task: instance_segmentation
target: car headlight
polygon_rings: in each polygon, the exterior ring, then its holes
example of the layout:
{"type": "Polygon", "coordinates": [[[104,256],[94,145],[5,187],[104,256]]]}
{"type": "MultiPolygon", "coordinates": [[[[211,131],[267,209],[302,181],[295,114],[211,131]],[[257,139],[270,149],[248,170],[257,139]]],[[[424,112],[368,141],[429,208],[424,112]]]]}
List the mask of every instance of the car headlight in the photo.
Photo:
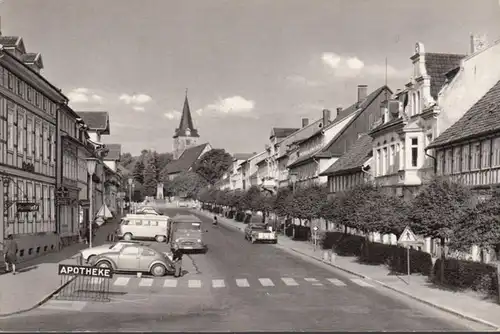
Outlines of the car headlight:
{"type": "Polygon", "coordinates": [[[198,239],[197,242],[200,243],[203,241],[200,239],[198,239]]]}
{"type": "Polygon", "coordinates": [[[175,241],[175,243],[179,243],[180,239],[181,238],[177,238],[175,241]]]}

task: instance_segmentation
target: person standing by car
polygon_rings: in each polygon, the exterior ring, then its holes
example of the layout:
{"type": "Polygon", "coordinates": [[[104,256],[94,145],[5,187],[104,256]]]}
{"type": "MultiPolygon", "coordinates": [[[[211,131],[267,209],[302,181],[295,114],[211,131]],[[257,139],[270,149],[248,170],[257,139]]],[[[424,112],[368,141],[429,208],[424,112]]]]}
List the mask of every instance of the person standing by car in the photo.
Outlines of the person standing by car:
{"type": "Polygon", "coordinates": [[[11,234],[9,235],[8,235],[7,239],[4,245],[4,259],[6,267],[7,272],[11,271],[10,268],[11,266],[13,275],[16,275],[16,271],[17,255],[18,247],[17,242],[13,239],[13,235],[11,234]]]}
{"type": "Polygon", "coordinates": [[[174,263],[174,268],[175,270],[174,277],[180,277],[182,272],[182,256],[183,256],[182,252],[179,248],[179,245],[175,242],[172,247],[172,259],[174,263]]]}

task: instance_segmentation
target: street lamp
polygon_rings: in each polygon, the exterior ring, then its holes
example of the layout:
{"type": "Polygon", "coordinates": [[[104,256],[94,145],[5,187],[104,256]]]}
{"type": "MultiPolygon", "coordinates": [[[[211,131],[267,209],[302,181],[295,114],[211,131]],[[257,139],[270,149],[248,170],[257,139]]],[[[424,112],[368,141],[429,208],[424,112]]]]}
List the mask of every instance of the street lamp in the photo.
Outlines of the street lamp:
{"type": "Polygon", "coordinates": [[[128,178],[129,191],[129,211],[131,211],[132,197],[132,190],[133,180],[134,182],[133,178],[129,177],[131,178],[128,178]]]}
{"type": "Polygon", "coordinates": [[[93,230],[93,176],[96,170],[96,168],[98,160],[95,158],[87,158],[86,162],[87,164],[87,169],[89,176],[90,174],[89,189],[89,243],[89,248],[93,247],[92,246],[93,230]]]}

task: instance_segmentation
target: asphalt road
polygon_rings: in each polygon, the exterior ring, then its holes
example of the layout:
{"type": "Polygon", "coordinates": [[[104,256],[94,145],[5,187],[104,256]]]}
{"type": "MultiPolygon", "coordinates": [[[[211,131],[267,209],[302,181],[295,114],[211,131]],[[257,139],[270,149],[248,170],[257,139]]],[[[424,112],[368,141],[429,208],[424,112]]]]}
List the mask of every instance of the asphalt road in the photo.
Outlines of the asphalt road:
{"type": "MultiPolygon", "coordinates": [[[[144,277],[140,279],[131,275],[117,275],[111,283],[112,301],[107,303],[52,300],[34,311],[5,319],[0,319],[0,330],[33,330],[156,331],[359,331],[483,330],[487,329],[417,303],[334,269],[328,269],[285,252],[271,245],[250,243],[244,240],[242,233],[221,227],[213,227],[209,219],[200,216],[207,231],[204,236],[209,248],[208,253],[185,256],[183,260],[185,275],[176,282],[172,277],[156,278],[144,277]]],[[[167,214],[172,215],[181,210],[166,210],[167,214]]]]}

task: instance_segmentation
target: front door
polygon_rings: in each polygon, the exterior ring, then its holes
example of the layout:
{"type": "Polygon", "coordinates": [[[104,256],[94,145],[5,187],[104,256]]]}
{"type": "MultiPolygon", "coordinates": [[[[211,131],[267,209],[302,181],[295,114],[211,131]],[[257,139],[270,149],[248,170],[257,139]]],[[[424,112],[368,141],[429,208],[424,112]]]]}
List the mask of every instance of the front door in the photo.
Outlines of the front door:
{"type": "Polygon", "coordinates": [[[142,251],[139,263],[139,266],[141,271],[145,272],[149,271],[149,267],[156,255],[156,253],[151,250],[144,248],[142,251]]]}
{"type": "Polygon", "coordinates": [[[140,261],[140,249],[135,246],[127,246],[122,249],[118,258],[117,268],[118,270],[135,271],[139,271],[140,261]]]}

